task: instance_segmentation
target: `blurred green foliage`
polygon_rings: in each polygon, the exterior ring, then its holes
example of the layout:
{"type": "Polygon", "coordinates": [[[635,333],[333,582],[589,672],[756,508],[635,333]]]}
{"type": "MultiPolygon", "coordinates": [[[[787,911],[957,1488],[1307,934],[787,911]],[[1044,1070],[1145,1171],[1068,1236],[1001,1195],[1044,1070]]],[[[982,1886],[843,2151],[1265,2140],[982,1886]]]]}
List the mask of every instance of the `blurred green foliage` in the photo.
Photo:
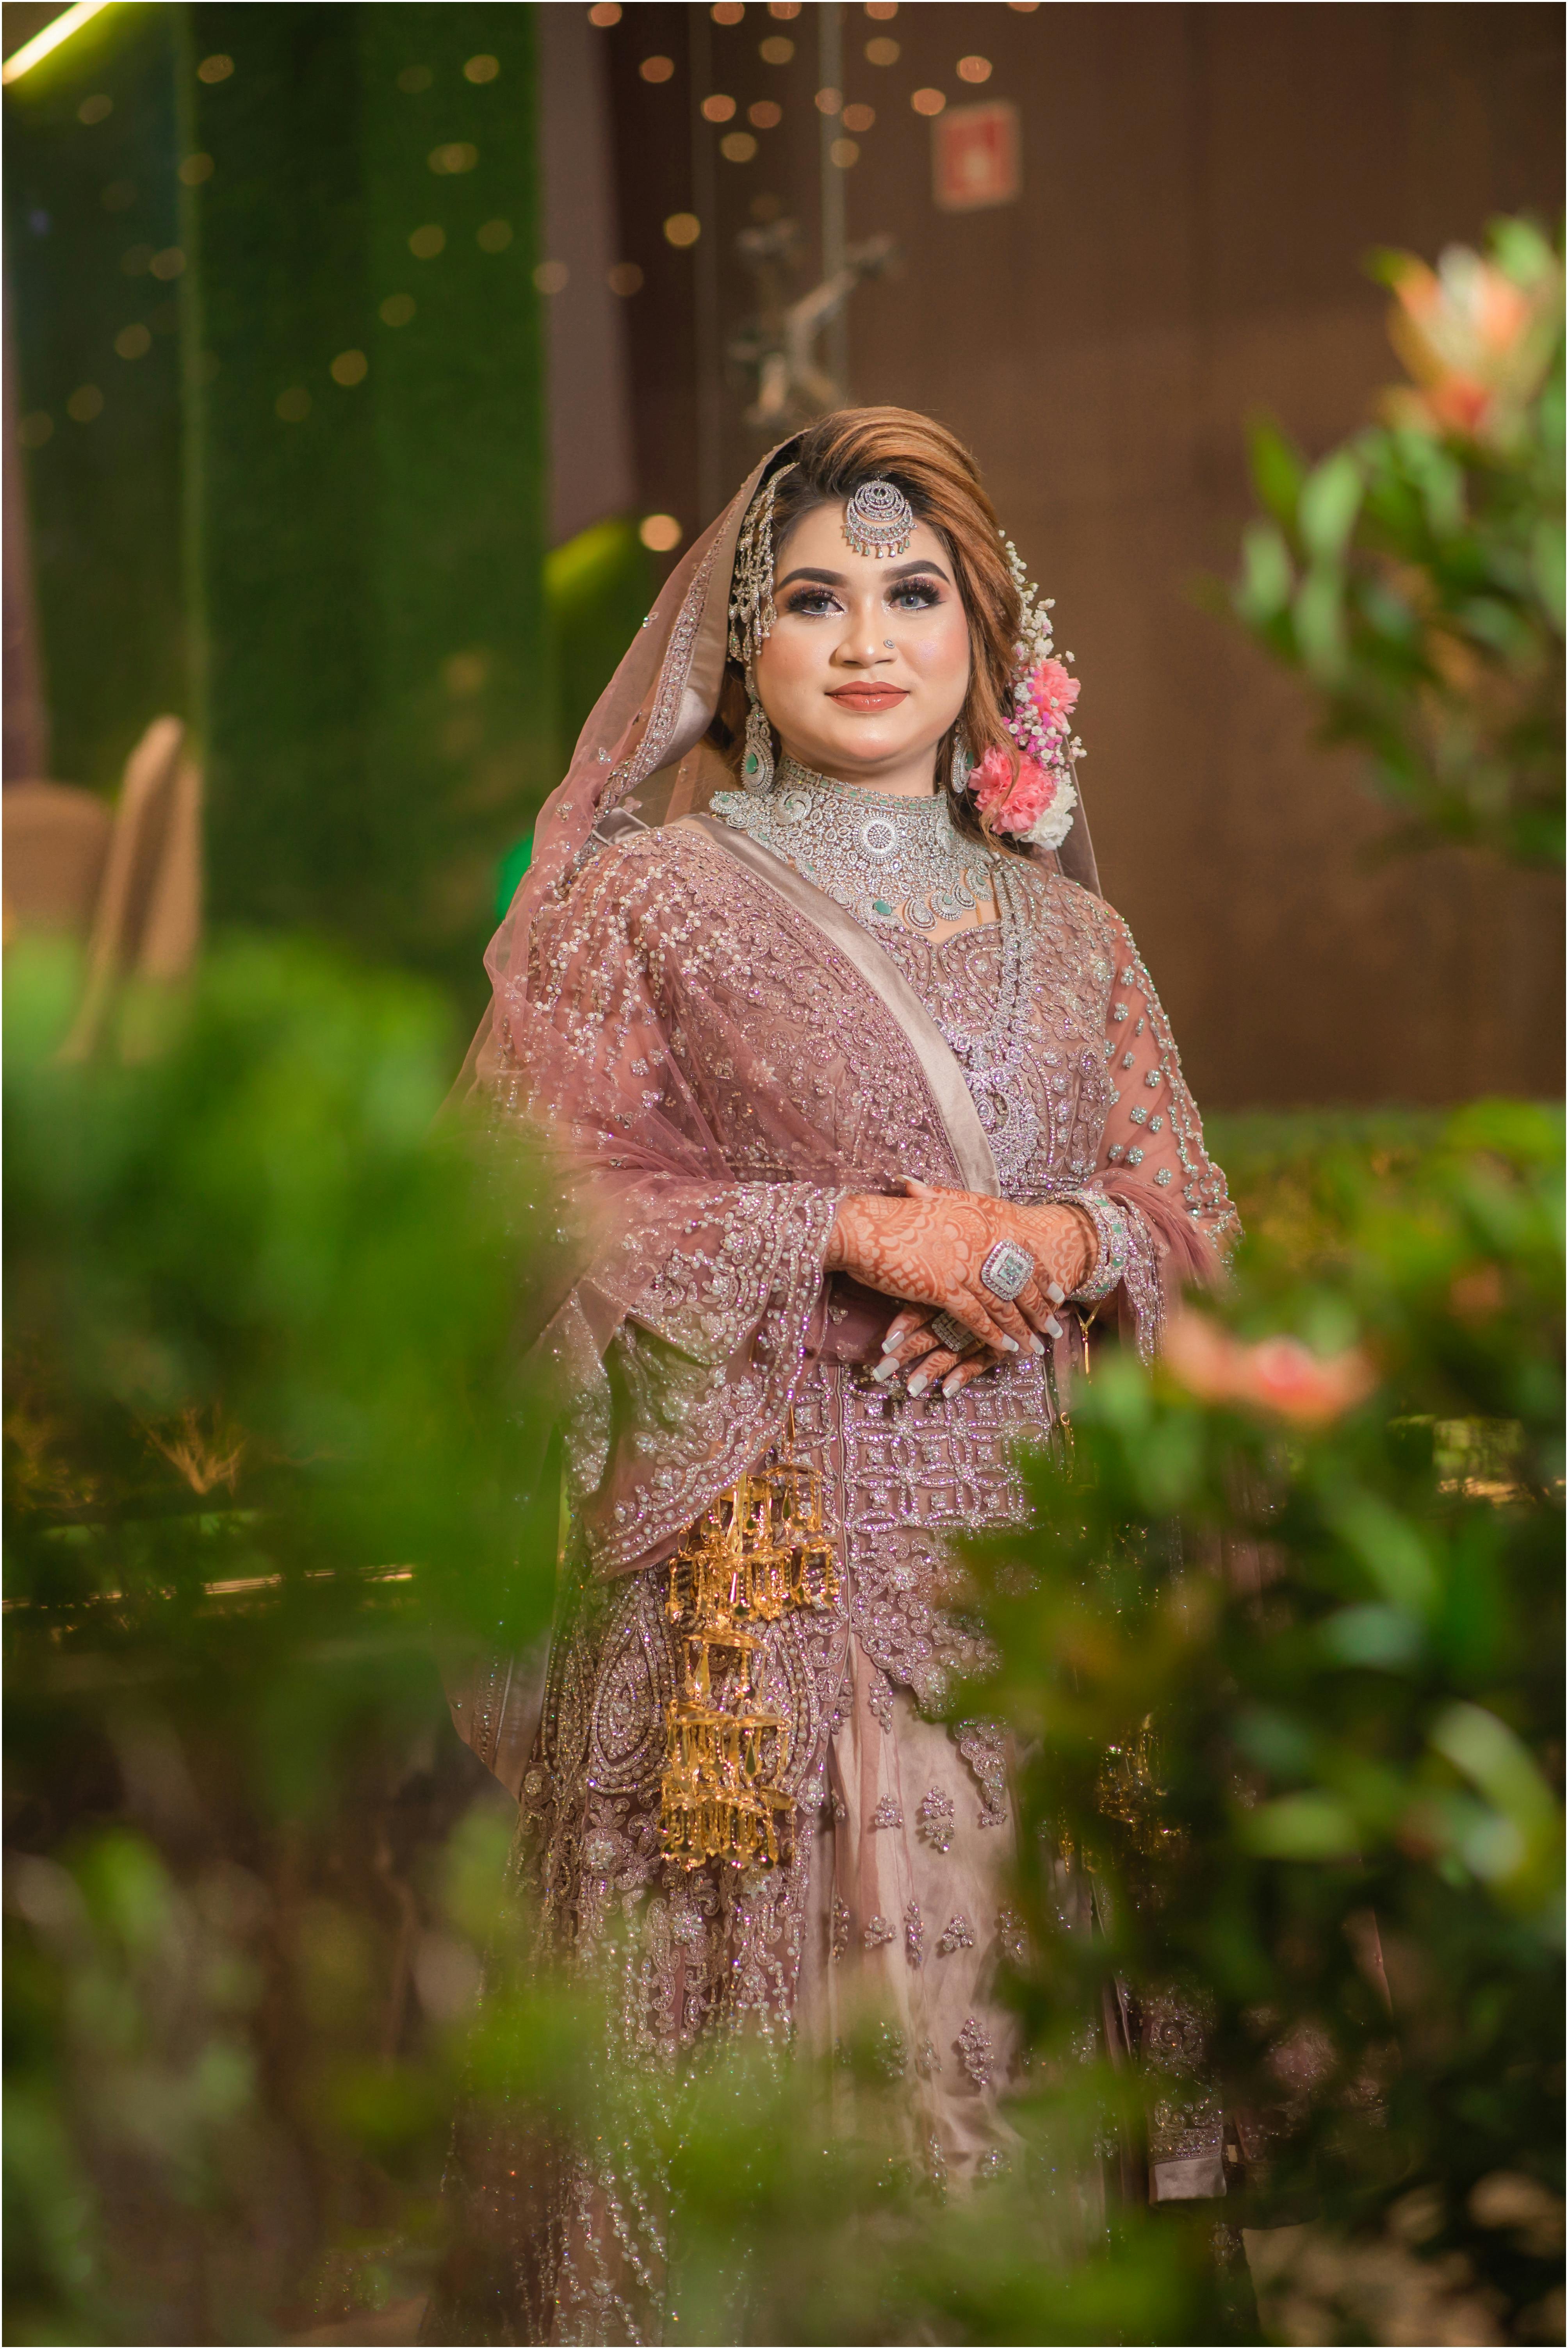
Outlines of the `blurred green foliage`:
{"type": "Polygon", "coordinates": [[[597,523],[547,555],[544,564],[544,590],[555,665],[557,747],[561,770],[563,773],[583,724],[627,650],[655,599],[660,582],[655,562],[639,539],[636,518],[624,515],[597,523]]]}
{"type": "Polygon", "coordinates": [[[526,1644],[550,1616],[557,1497],[535,1503],[544,1414],[519,1374],[517,1323],[540,1248],[540,1169],[455,1119],[431,1133],[454,1043],[445,1006],[408,980],[362,974],[308,946],[240,940],[213,952],[190,998],[133,997],[123,1007],[116,1055],[88,1066],[60,1061],[76,973],[55,957],[11,958],[6,1060],[6,1515],[9,2325],[17,2340],[270,2338],[284,2313],[307,2323],[335,2261],[363,2283],[389,2240],[413,2258],[428,2232],[451,2084],[420,2069],[474,1987],[478,1959],[449,1925],[448,1895],[478,1837],[492,1886],[505,1853],[479,1767],[452,1739],[431,1648],[526,1644]]]}
{"type": "MultiPolygon", "coordinates": [[[[554,696],[554,750],[539,799],[565,773],[583,728],[654,602],[659,583],[652,558],[641,543],[635,519],[625,515],[599,522],[553,551],[544,559],[544,592],[554,696]]],[[[496,917],[503,916],[531,862],[532,825],[509,849],[497,869],[496,917]]]]}
{"type": "Polygon", "coordinates": [[[1435,273],[1408,254],[1379,255],[1375,269],[1395,287],[1394,338],[1416,381],[1387,395],[1384,419],[1311,463],[1274,423],[1259,422],[1252,437],[1253,481],[1264,513],[1248,528],[1233,609],[1258,642],[1304,678],[1321,714],[1321,740],[1365,750],[1380,793],[1400,815],[1395,845],[1445,839],[1479,843],[1526,865],[1560,864],[1563,853],[1563,271],[1560,255],[1526,221],[1495,222],[1487,255],[1451,247],[1435,273]]]}
{"type": "MultiPolygon", "coordinates": [[[[1009,1713],[1036,1742],[1028,1775],[1044,1840],[1024,1838],[1043,1964],[1027,1994],[1047,2044],[1109,1982],[1178,1991],[1206,2021],[1207,2060],[1178,2091],[1199,2099],[1216,2085],[1245,2125],[1227,2214],[1244,2226],[1314,2216],[1343,2245],[1399,2227],[1507,2339],[1554,2338],[1562,2199],[1562,1142],[1556,1116],[1501,1102],[1455,1114],[1424,1148],[1316,1136],[1287,1169],[1277,1121],[1271,1146],[1295,1199],[1249,1248],[1212,1341],[1150,1371],[1107,1355],[1074,1409],[1068,1461],[1037,1467],[1037,1530],[984,1553],[1009,1713]],[[1054,1856],[1088,1854],[1106,1895],[1104,1936],[1088,1943],[1049,1936],[1054,1856]],[[1326,1374],[1283,1389],[1269,1374],[1284,1331],[1326,1374]],[[1334,1379],[1346,1362],[1366,1364],[1364,1399],[1334,1379]]],[[[1348,2264],[1326,2339],[1364,2339],[1348,2264]]]]}

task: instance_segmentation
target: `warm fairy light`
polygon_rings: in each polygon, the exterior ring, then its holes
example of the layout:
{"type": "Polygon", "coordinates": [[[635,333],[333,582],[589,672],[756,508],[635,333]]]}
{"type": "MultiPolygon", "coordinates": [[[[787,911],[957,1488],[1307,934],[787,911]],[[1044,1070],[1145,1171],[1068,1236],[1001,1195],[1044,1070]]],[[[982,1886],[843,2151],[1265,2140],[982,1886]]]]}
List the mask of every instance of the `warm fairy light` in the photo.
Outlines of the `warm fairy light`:
{"type": "Polygon", "coordinates": [[[639,75],[645,82],[657,85],[669,81],[675,74],[674,61],[669,57],[662,55],[654,55],[645,58],[638,67],[639,75]]]}
{"type": "Polygon", "coordinates": [[[768,0],[768,14],[776,19],[789,21],[799,17],[801,12],[800,0],[768,0]]]}
{"type": "Polygon", "coordinates": [[[475,168],[479,160],[479,150],[470,142],[454,141],[445,143],[432,150],[428,159],[429,171],[438,175],[459,175],[475,168]]]}
{"type": "Polygon", "coordinates": [[[152,337],[148,328],[142,324],[133,323],[121,330],[115,337],[114,347],[118,355],[128,360],[133,360],[146,355],[151,347],[152,337]]]}
{"type": "Polygon", "coordinates": [[[864,13],[871,19],[883,21],[890,20],[898,15],[898,0],[865,0],[864,13]]]}
{"type": "Polygon", "coordinates": [[[1006,0],[1006,4],[1014,13],[1037,13],[1042,0],[1006,0]]]}
{"type": "Polygon", "coordinates": [[[783,36],[772,36],[759,43],[759,54],[764,62],[773,65],[786,65],[793,58],[795,47],[793,41],[783,36]]]}
{"type": "Polygon", "coordinates": [[[923,116],[934,117],[944,110],[947,102],[944,92],[932,88],[917,88],[912,95],[911,103],[914,110],[923,116]]]}
{"type": "Polygon", "coordinates": [[[447,241],[445,230],[434,223],[416,229],[408,237],[408,248],[415,257],[424,259],[437,256],[443,251],[447,241]]]}
{"type": "Polygon", "coordinates": [[[169,283],[182,274],[186,265],[186,257],[181,248],[170,247],[154,254],[149,264],[150,274],[160,281],[169,283]]]}
{"type": "Polygon", "coordinates": [[[204,84],[216,85],[231,77],[236,68],[232,57],[223,53],[216,53],[203,59],[196,68],[198,77],[204,84]]]}
{"type": "Polygon", "coordinates": [[[537,264],[532,273],[532,282],[541,295],[554,295],[564,290],[570,280],[570,269],[563,262],[548,260],[537,264]]]}
{"type": "Polygon", "coordinates": [[[430,87],[433,78],[430,67],[423,65],[414,65],[403,68],[397,77],[397,88],[407,94],[418,94],[430,87]]]}
{"type": "Polygon", "coordinates": [[[193,187],[202,183],[211,177],[215,167],[213,158],[209,154],[198,153],[186,158],[180,166],[177,176],[182,184],[193,187]]]}
{"type": "Polygon", "coordinates": [[[96,385],[87,384],[75,390],[66,401],[67,414],[76,422],[84,424],[94,420],[102,411],[105,403],[102,392],[96,385]]]}
{"type": "Polygon", "coordinates": [[[713,22],[722,26],[730,26],[740,22],[743,18],[745,12],[741,0],[716,0],[709,12],[713,22]]]}
{"type": "Polygon", "coordinates": [[[679,250],[695,245],[701,233],[701,224],[695,213],[680,212],[668,216],[663,223],[663,233],[669,243],[679,250]]]}
{"type": "Polygon", "coordinates": [[[417,305],[413,297],[406,294],[397,294],[386,297],[379,305],[379,316],[385,324],[393,327],[399,327],[410,322],[416,313],[417,305]]]}
{"type": "Polygon", "coordinates": [[[368,361],[365,352],[352,347],[337,355],[331,362],[329,371],[335,382],[344,388],[352,388],[364,380],[368,372],[368,361]]]}
{"type": "Polygon", "coordinates": [[[499,253],[507,249],[513,240],[514,232],[511,223],[503,219],[496,219],[482,223],[476,233],[476,242],[481,251],[491,254],[499,253]]]}
{"type": "Polygon", "coordinates": [[[859,161],[861,154],[861,149],[855,140],[849,139],[837,139],[832,141],[829,150],[830,160],[836,168],[848,170],[859,161]]]}
{"type": "Polygon", "coordinates": [[[726,135],[720,142],[720,150],[725,159],[734,163],[741,164],[750,161],[758,152],[758,141],[751,133],[745,131],[734,131],[726,135]]]}
{"type": "Polygon", "coordinates": [[[891,37],[878,36],[867,42],[864,48],[864,55],[868,62],[877,67],[890,67],[897,63],[901,53],[900,44],[891,37]]]}
{"type": "Polygon", "coordinates": [[[736,99],[727,95],[715,93],[703,99],[700,108],[701,116],[712,124],[732,121],[737,110],[736,99]]]}
{"type": "Polygon", "coordinates": [[[684,534],[683,527],[674,516],[663,512],[646,516],[639,527],[639,540],[649,550],[657,553],[668,553],[679,544],[684,534]]]}
{"type": "Polygon", "coordinates": [[[101,12],[108,0],[77,0],[77,4],[67,9],[7,58],[0,71],[0,81],[7,85],[21,78],[101,12]]]}
{"type": "Polygon", "coordinates": [[[613,294],[627,299],[641,290],[645,281],[644,272],[638,264],[628,261],[614,264],[607,274],[607,284],[613,294]]]}
{"type": "Polygon", "coordinates": [[[776,128],[782,119],[782,108],[775,101],[764,99],[755,102],[748,108],[748,119],[756,129],[766,129],[776,128]]]}
{"type": "Polygon", "coordinates": [[[90,127],[106,119],[113,111],[113,98],[107,94],[99,93],[91,95],[83,100],[77,109],[78,120],[90,127]]]}
{"type": "Polygon", "coordinates": [[[819,112],[826,116],[836,116],[841,112],[843,105],[842,91],[830,86],[818,90],[814,98],[814,103],[819,112]]]}
{"type": "Polygon", "coordinates": [[[965,81],[976,84],[984,82],[989,78],[993,70],[991,61],[978,55],[969,55],[959,59],[956,67],[957,76],[965,81]]]}
{"type": "Polygon", "coordinates": [[[845,129],[857,134],[864,133],[873,126],[875,119],[875,109],[869,105],[857,103],[845,107],[841,119],[845,129]]]}
{"type": "Polygon", "coordinates": [[[312,402],[309,393],[302,387],[293,387],[280,394],[274,404],[275,413],[281,420],[291,423],[303,421],[311,411],[312,402]]]}
{"type": "Polygon", "coordinates": [[[598,27],[608,27],[621,21],[623,11],[618,0],[595,0],[595,5],[590,6],[587,13],[590,23],[598,27]]]}
{"type": "Polygon", "coordinates": [[[481,53],[469,59],[462,67],[463,76],[471,83],[477,85],[488,84],[498,77],[500,70],[500,62],[494,56],[481,53]]]}

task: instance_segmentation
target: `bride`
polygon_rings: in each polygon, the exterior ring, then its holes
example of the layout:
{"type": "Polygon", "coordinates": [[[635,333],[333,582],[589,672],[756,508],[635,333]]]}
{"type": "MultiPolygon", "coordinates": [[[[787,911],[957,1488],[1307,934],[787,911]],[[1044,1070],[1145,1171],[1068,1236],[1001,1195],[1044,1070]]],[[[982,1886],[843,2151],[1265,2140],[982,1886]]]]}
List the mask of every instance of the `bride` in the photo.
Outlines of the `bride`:
{"type": "MultiPolygon", "coordinates": [[[[534,863],[489,955],[494,1004],[469,1065],[497,1116],[548,1130],[568,1174],[578,1251],[543,1340],[568,1398],[569,1537],[542,1718],[521,1768],[517,1881],[530,1931],[612,2002],[603,2061],[678,2077],[730,2034],[758,2031],[789,2049],[830,2048],[857,2014],[874,2010],[903,2094],[909,2156],[952,2191],[1006,2164],[1017,2030],[996,1985],[1022,1930],[1006,1901],[1014,1826],[1005,1726],[950,1711],[987,1666],[950,1538],[1027,1514],[1015,1447],[1047,1440],[1098,1325],[1150,1354],[1181,1284],[1212,1278],[1235,1227],[1157,997],[1126,926],[1102,899],[1075,781],[1077,681],[962,445],[927,418],[886,407],[831,414],[771,453],[675,573],[595,709],[537,829],[534,863]]],[[[459,2130],[469,2208],[441,2340],[658,2338],[665,2227],[657,2196],[588,2137],[518,2199],[482,2185],[495,2152],[459,2130]]],[[[1182,2140],[1155,2150],[1153,2193],[1191,2197],[1217,2149],[1182,2140]]],[[[508,1736],[497,1677],[469,1692],[463,1731],[498,1770],[508,1736]]]]}

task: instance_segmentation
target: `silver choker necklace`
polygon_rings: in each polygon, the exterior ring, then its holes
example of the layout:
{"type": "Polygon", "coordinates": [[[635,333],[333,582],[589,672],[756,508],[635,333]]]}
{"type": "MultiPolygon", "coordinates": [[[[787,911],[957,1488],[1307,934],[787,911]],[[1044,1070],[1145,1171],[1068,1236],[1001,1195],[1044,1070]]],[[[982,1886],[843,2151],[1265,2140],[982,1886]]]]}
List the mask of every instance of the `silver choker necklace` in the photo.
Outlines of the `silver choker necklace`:
{"type": "Polygon", "coordinates": [[[780,761],[774,788],[762,797],[734,791],[714,794],[711,812],[791,864],[863,924],[924,930],[960,920],[990,896],[993,854],[985,843],[957,833],[944,792],[919,800],[882,793],[815,773],[787,755],[780,761]]]}

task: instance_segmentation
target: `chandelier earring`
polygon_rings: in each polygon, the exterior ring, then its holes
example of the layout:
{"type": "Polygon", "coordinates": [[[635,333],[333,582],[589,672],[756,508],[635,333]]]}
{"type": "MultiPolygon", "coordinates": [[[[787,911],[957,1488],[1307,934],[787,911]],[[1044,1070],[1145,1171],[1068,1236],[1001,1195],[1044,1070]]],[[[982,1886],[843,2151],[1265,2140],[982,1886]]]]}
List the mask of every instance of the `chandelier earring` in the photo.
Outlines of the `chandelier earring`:
{"type": "Polygon", "coordinates": [[[961,721],[954,730],[949,782],[952,792],[959,796],[967,789],[975,763],[966,734],[961,721]]]}
{"type": "Polygon", "coordinates": [[[774,779],[774,757],[771,727],[758,695],[752,671],[748,666],[745,676],[748,707],[740,778],[745,791],[758,797],[770,792],[774,779]]]}

